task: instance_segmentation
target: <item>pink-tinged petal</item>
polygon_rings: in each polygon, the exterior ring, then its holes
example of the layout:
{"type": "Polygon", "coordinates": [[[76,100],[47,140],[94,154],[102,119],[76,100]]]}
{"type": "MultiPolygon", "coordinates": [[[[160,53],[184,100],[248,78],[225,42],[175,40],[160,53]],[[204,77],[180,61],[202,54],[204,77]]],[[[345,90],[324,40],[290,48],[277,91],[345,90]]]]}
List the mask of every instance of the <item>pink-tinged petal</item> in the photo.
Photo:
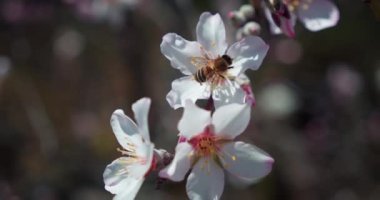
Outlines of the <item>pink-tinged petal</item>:
{"type": "Polygon", "coordinates": [[[160,46],[162,54],[169,60],[170,60],[171,64],[174,68],[179,69],[183,74],[188,75],[194,74],[197,70],[195,66],[191,62],[191,57],[201,57],[202,55],[200,45],[199,43],[192,41],[188,41],[178,35],[174,33],[167,33],[163,38],[163,40],[160,46]]]}
{"type": "Polygon", "coordinates": [[[273,19],[271,15],[271,11],[270,10],[265,4],[264,2],[263,4],[263,8],[265,16],[268,21],[270,30],[272,34],[280,34],[282,33],[281,29],[277,26],[273,19]]]}
{"type": "Polygon", "coordinates": [[[297,12],[298,17],[299,19],[309,31],[317,31],[331,27],[335,26],[339,20],[339,11],[337,7],[331,2],[327,0],[314,0],[309,3],[302,4],[298,7],[297,12]]]}
{"type": "Polygon", "coordinates": [[[134,200],[136,196],[144,181],[144,178],[142,178],[129,185],[126,186],[130,189],[127,190],[125,189],[121,191],[121,192],[114,196],[113,200],[134,200]]]}
{"type": "Polygon", "coordinates": [[[256,182],[260,179],[269,174],[272,168],[274,161],[267,153],[257,147],[256,146],[241,142],[231,142],[224,145],[221,149],[220,155],[219,157],[225,168],[228,172],[235,176],[239,179],[244,183],[248,184],[256,182]]]}
{"type": "Polygon", "coordinates": [[[142,166],[136,168],[132,168],[129,170],[131,173],[132,174],[137,175],[135,174],[142,176],[146,174],[152,164],[152,162],[154,155],[154,144],[152,143],[147,143],[149,144],[143,143],[145,144],[137,145],[136,146],[136,151],[135,149],[136,155],[140,160],[137,163],[142,166]]]}
{"type": "MultiPolygon", "coordinates": [[[[123,192],[124,191],[130,192],[136,189],[137,188],[135,188],[139,181],[144,178],[144,174],[147,172],[137,174],[133,172],[129,172],[128,170],[141,167],[144,168],[144,166],[136,165],[128,165],[127,166],[125,157],[121,157],[121,158],[114,160],[112,163],[107,166],[103,174],[104,181],[106,190],[114,194],[118,194],[123,192]]],[[[146,169],[142,170],[146,171],[146,169]]]]}
{"type": "Polygon", "coordinates": [[[193,151],[193,148],[189,143],[185,142],[177,145],[175,153],[175,155],[172,161],[169,165],[159,172],[159,176],[162,178],[166,178],[177,182],[182,181],[187,173],[191,166],[191,155],[193,151]]]}
{"type": "Polygon", "coordinates": [[[244,131],[248,125],[250,119],[251,107],[247,104],[230,104],[221,107],[217,109],[213,115],[212,119],[212,123],[214,127],[215,134],[222,137],[226,139],[233,139],[244,131]]]}
{"type": "Polygon", "coordinates": [[[192,170],[187,180],[186,189],[189,199],[194,200],[216,200],[220,199],[224,189],[224,173],[222,169],[214,162],[212,158],[208,157],[200,159],[195,165],[192,170]]]}
{"type": "Polygon", "coordinates": [[[241,85],[242,90],[244,91],[245,95],[244,103],[246,103],[254,107],[256,104],[256,102],[254,94],[252,90],[252,88],[250,84],[243,84],[245,85],[241,85]]]}
{"type": "Polygon", "coordinates": [[[233,68],[229,69],[228,72],[231,75],[235,77],[242,73],[247,69],[257,70],[260,66],[268,51],[269,47],[260,37],[254,36],[248,36],[235,43],[228,49],[227,53],[233,60],[232,64],[233,68]]]}
{"type": "Polygon", "coordinates": [[[246,103],[250,105],[255,106],[256,102],[252,89],[250,82],[251,84],[251,82],[249,78],[243,73],[237,77],[236,76],[235,81],[239,84],[241,88],[244,92],[245,96],[244,99],[244,103],[246,103]]]}
{"type": "Polygon", "coordinates": [[[140,133],[145,140],[145,141],[149,142],[150,140],[148,124],[148,115],[151,103],[151,99],[149,98],[141,98],[141,99],[137,101],[132,105],[132,109],[134,113],[135,118],[137,123],[137,125],[140,131],[140,133]]]}
{"type": "Polygon", "coordinates": [[[136,124],[127,116],[125,115],[123,110],[119,109],[115,110],[111,117],[110,123],[114,133],[120,145],[124,148],[128,148],[129,144],[130,143],[134,143],[135,145],[143,143],[143,139],[136,124]]]}
{"type": "Polygon", "coordinates": [[[212,54],[211,57],[214,58],[219,55],[224,55],[228,45],[226,41],[226,33],[224,24],[219,14],[212,15],[210,12],[205,12],[201,14],[196,30],[197,36],[197,40],[203,47],[206,51],[212,54]]]}
{"type": "Polygon", "coordinates": [[[296,16],[292,13],[290,13],[290,19],[288,19],[282,16],[276,15],[278,16],[272,16],[270,9],[268,7],[264,6],[264,13],[267,19],[270,26],[271,33],[274,34],[279,34],[283,33],[289,37],[294,38],[295,36],[295,32],[294,27],[296,23],[296,16]],[[274,20],[273,17],[277,17],[280,22],[280,26],[277,25],[274,20]]]}
{"type": "Polygon", "coordinates": [[[281,27],[280,27],[283,33],[287,36],[291,38],[294,38],[296,35],[294,28],[294,27],[296,23],[296,18],[294,14],[292,13],[290,13],[290,19],[284,18],[286,17],[280,17],[281,23],[281,27]]]}
{"type": "Polygon", "coordinates": [[[203,132],[206,127],[210,124],[211,118],[211,112],[200,108],[190,101],[186,101],[185,107],[184,108],[184,112],[182,117],[178,124],[178,129],[180,133],[180,137],[181,135],[189,140],[194,136],[199,134],[203,132]]]}
{"type": "Polygon", "coordinates": [[[202,84],[202,85],[194,80],[191,76],[186,76],[188,77],[183,77],[179,79],[174,80],[172,83],[172,90],[167,94],[166,98],[171,107],[175,109],[182,107],[184,107],[186,100],[191,100],[192,102],[196,102],[196,100],[201,99],[206,99],[210,97],[210,92],[208,88],[207,90],[207,84],[202,84]]]}
{"type": "Polygon", "coordinates": [[[246,94],[245,93],[240,86],[240,85],[235,82],[231,82],[231,84],[222,86],[222,87],[218,89],[213,91],[213,97],[215,108],[218,108],[224,105],[227,105],[233,103],[243,104],[245,102],[245,98],[246,94]]]}

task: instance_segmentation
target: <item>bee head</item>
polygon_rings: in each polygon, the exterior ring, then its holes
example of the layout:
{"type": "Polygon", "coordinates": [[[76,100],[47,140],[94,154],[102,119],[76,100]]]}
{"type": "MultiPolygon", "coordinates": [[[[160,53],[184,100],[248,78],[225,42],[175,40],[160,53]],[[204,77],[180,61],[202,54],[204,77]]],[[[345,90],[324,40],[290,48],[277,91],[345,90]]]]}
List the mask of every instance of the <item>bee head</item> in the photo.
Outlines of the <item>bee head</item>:
{"type": "Polygon", "coordinates": [[[223,55],[222,57],[224,61],[226,61],[228,64],[229,65],[233,64],[232,63],[232,58],[231,57],[227,55],[223,55]]]}

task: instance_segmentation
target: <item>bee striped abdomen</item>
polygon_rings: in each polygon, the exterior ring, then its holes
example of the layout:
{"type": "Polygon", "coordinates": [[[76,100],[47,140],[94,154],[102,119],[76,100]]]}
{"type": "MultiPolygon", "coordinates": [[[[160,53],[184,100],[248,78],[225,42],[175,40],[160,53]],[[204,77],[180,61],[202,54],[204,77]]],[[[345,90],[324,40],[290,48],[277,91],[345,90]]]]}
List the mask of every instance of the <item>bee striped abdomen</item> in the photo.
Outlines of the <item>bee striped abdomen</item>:
{"type": "Polygon", "coordinates": [[[195,80],[200,83],[206,82],[207,78],[206,71],[207,70],[206,67],[204,68],[202,68],[197,71],[194,76],[195,80]]]}

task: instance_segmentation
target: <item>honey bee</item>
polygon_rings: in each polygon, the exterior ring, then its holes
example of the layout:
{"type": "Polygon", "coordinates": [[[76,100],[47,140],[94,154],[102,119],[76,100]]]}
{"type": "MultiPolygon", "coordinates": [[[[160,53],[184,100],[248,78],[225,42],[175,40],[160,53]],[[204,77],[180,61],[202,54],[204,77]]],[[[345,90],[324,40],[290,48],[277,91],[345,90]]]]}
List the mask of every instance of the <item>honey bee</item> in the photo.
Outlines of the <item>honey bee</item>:
{"type": "Polygon", "coordinates": [[[198,68],[198,69],[194,75],[194,80],[201,84],[207,81],[215,82],[217,80],[222,80],[226,79],[225,72],[229,69],[234,67],[231,66],[232,62],[232,58],[231,57],[227,55],[222,55],[224,56],[219,56],[215,59],[208,59],[204,57],[194,57],[191,59],[191,63],[198,68]]]}

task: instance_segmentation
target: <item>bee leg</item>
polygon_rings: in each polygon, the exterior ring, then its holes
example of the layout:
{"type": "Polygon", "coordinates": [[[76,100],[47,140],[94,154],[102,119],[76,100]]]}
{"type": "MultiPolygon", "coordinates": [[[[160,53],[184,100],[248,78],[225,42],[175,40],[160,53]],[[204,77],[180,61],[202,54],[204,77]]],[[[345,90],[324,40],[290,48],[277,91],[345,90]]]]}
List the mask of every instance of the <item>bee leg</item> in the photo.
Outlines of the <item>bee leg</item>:
{"type": "Polygon", "coordinates": [[[231,69],[235,67],[232,66],[228,66],[230,67],[227,67],[227,69],[231,69]]]}

